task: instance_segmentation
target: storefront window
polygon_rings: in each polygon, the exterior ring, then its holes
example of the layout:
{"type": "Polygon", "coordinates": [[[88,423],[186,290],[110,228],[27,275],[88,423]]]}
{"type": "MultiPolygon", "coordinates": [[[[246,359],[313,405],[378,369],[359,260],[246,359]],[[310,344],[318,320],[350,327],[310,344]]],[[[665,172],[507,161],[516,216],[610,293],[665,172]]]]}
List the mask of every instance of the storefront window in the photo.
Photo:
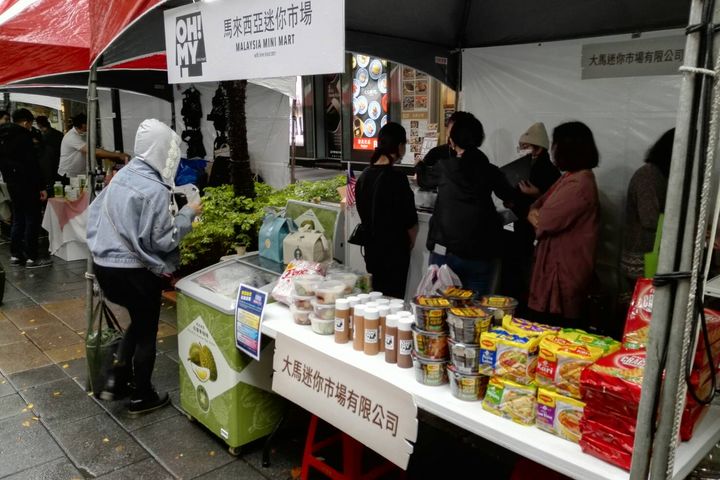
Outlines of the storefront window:
{"type": "Polygon", "coordinates": [[[290,107],[291,111],[290,122],[290,142],[292,146],[293,132],[295,136],[295,147],[301,147],[305,146],[304,110],[303,106],[304,102],[303,82],[301,76],[296,76],[296,94],[294,99],[290,98],[290,107]]]}

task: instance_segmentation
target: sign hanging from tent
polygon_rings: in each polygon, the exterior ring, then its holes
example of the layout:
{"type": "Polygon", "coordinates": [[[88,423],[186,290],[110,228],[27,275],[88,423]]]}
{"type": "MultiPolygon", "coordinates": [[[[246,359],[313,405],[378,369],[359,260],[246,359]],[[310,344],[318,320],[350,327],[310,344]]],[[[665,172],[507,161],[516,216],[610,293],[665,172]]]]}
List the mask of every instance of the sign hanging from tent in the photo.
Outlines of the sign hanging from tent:
{"type": "Polygon", "coordinates": [[[685,39],[684,35],[666,37],[637,39],[627,41],[582,45],[582,79],[649,76],[658,75],[675,75],[683,64],[684,56],[685,39]]]}
{"type": "Polygon", "coordinates": [[[185,83],[344,72],[345,42],[344,2],[329,0],[246,0],[241,2],[221,0],[212,3],[201,2],[165,11],[164,18],[168,79],[168,83],[185,83]]]}

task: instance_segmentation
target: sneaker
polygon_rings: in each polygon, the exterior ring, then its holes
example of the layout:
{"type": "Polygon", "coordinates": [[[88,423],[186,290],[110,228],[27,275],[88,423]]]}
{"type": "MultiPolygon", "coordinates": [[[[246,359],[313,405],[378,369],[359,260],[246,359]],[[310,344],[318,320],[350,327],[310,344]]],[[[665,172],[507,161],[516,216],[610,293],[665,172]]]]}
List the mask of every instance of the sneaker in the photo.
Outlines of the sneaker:
{"type": "Polygon", "coordinates": [[[25,267],[29,269],[46,267],[51,266],[53,262],[50,258],[43,258],[41,259],[35,259],[37,260],[28,259],[25,263],[25,267]]]}
{"type": "Polygon", "coordinates": [[[10,258],[10,265],[16,266],[20,266],[25,265],[26,261],[23,259],[18,257],[12,256],[10,258]]]}
{"type": "Polygon", "coordinates": [[[99,395],[100,400],[109,401],[119,400],[130,396],[133,391],[132,385],[126,381],[120,380],[121,375],[110,373],[102,390],[99,395]]]}
{"type": "Polygon", "coordinates": [[[132,396],[128,406],[128,413],[132,416],[151,412],[161,408],[169,404],[170,400],[168,393],[158,394],[155,390],[151,390],[150,392],[144,395],[135,394],[132,396]]]}

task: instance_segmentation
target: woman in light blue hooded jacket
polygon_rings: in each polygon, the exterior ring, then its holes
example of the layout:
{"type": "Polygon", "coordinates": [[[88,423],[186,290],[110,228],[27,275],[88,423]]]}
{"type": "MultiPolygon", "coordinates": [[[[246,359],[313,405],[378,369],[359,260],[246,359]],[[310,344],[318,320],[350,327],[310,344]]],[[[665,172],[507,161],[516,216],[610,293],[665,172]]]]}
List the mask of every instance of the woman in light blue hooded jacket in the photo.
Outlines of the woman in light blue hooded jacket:
{"type": "Polygon", "coordinates": [[[114,400],[130,395],[129,413],[136,414],[152,411],[170,403],[167,393],[158,394],[152,385],[151,378],[155,360],[157,331],[161,304],[162,275],[173,272],[179,264],[178,244],[191,229],[193,218],[201,212],[200,202],[187,205],[178,211],[173,199],[174,179],[180,161],[180,137],[166,125],[158,120],[148,119],[139,126],[134,145],[135,157],[117,173],[89,208],[87,240],[95,265],[96,277],[107,299],[127,308],[131,319],[118,352],[118,358],[100,395],[103,400],[114,400]],[[129,387],[134,375],[134,388],[129,387]]]}

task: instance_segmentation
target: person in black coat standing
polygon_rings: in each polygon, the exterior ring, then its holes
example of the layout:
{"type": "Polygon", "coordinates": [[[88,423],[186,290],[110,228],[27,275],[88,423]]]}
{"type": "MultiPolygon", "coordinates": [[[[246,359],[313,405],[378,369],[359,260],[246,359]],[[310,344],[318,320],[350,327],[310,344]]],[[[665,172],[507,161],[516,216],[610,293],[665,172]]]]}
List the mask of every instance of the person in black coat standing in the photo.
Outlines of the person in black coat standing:
{"type": "Polygon", "coordinates": [[[13,113],[13,122],[0,125],[0,170],[7,185],[12,204],[11,249],[10,265],[23,265],[29,268],[49,266],[52,260],[38,258],[38,240],[41,216],[41,202],[46,200],[47,196],[42,180],[36,149],[33,142],[32,125],[35,118],[29,110],[22,108],[13,113]]]}
{"type": "MultiPolygon", "coordinates": [[[[456,120],[450,131],[449,142],[456,155],[438,161],[435,165],[438,194],[432,218],[426,246],[430,252],[430,263],[437,265],[447,264],[459,277],[464,287],[482,295],[493,291],[502,250],[502,226],[492,198],[493,193],[506,202],[513,203],[516,197],[515,192],[497,167],[491,164],[487,156],[478,149],[484,139],[484,130],[480,121],[471,114],[467,113],[456,120]]],[[[425,187],[432,179],[418,171],[418,184],[425,187]]]]}
{"type": "Polygon", "coordinates": [[[42,134],[42,154],[40,158],[40,165],[43,176],[43,180],[49,195],[53,190],[53,183],[58,180],[61,180],[57,173],[60,157],[60,149],[63,137],[63,133],[53,127],[46,116],[37,116],[36,121],[38,127],[42,134]]]}
{"type": "Polygon", "coordinates": [[[404,156],[407,141],[405,129],[397,123],[390,122],[378,132],[378,145],[371,158],[371,165],[363,171],[356,184],[356,199],[358,212],[363,226],[367,232],[364,254],[367,271],[372,274],[373,288],[387,295],[398,298],[404,298],[410,259],[410,253],[414,245],[418,227],[418,216],[415,208],[414,197],[406,175],[393,169],[393,164],[404,156]]]}
{"type": "Polygon", "coordinates": [[[527,301],[534,250],[535,230],[526,219],[530,206],[560,178],[560,173],[551,161],[548,153],[549,139],[544,123],[533,123],[519,138],[518,149],[522,156],[501,169],[509,174],[510,183],[517,191],[517,196],[512,208],[518,219],[512,224],[512,228],[504,230],[504,247],[500,293],[516,298],[520,304],[519,308],[521,312],[527,301]]]}

